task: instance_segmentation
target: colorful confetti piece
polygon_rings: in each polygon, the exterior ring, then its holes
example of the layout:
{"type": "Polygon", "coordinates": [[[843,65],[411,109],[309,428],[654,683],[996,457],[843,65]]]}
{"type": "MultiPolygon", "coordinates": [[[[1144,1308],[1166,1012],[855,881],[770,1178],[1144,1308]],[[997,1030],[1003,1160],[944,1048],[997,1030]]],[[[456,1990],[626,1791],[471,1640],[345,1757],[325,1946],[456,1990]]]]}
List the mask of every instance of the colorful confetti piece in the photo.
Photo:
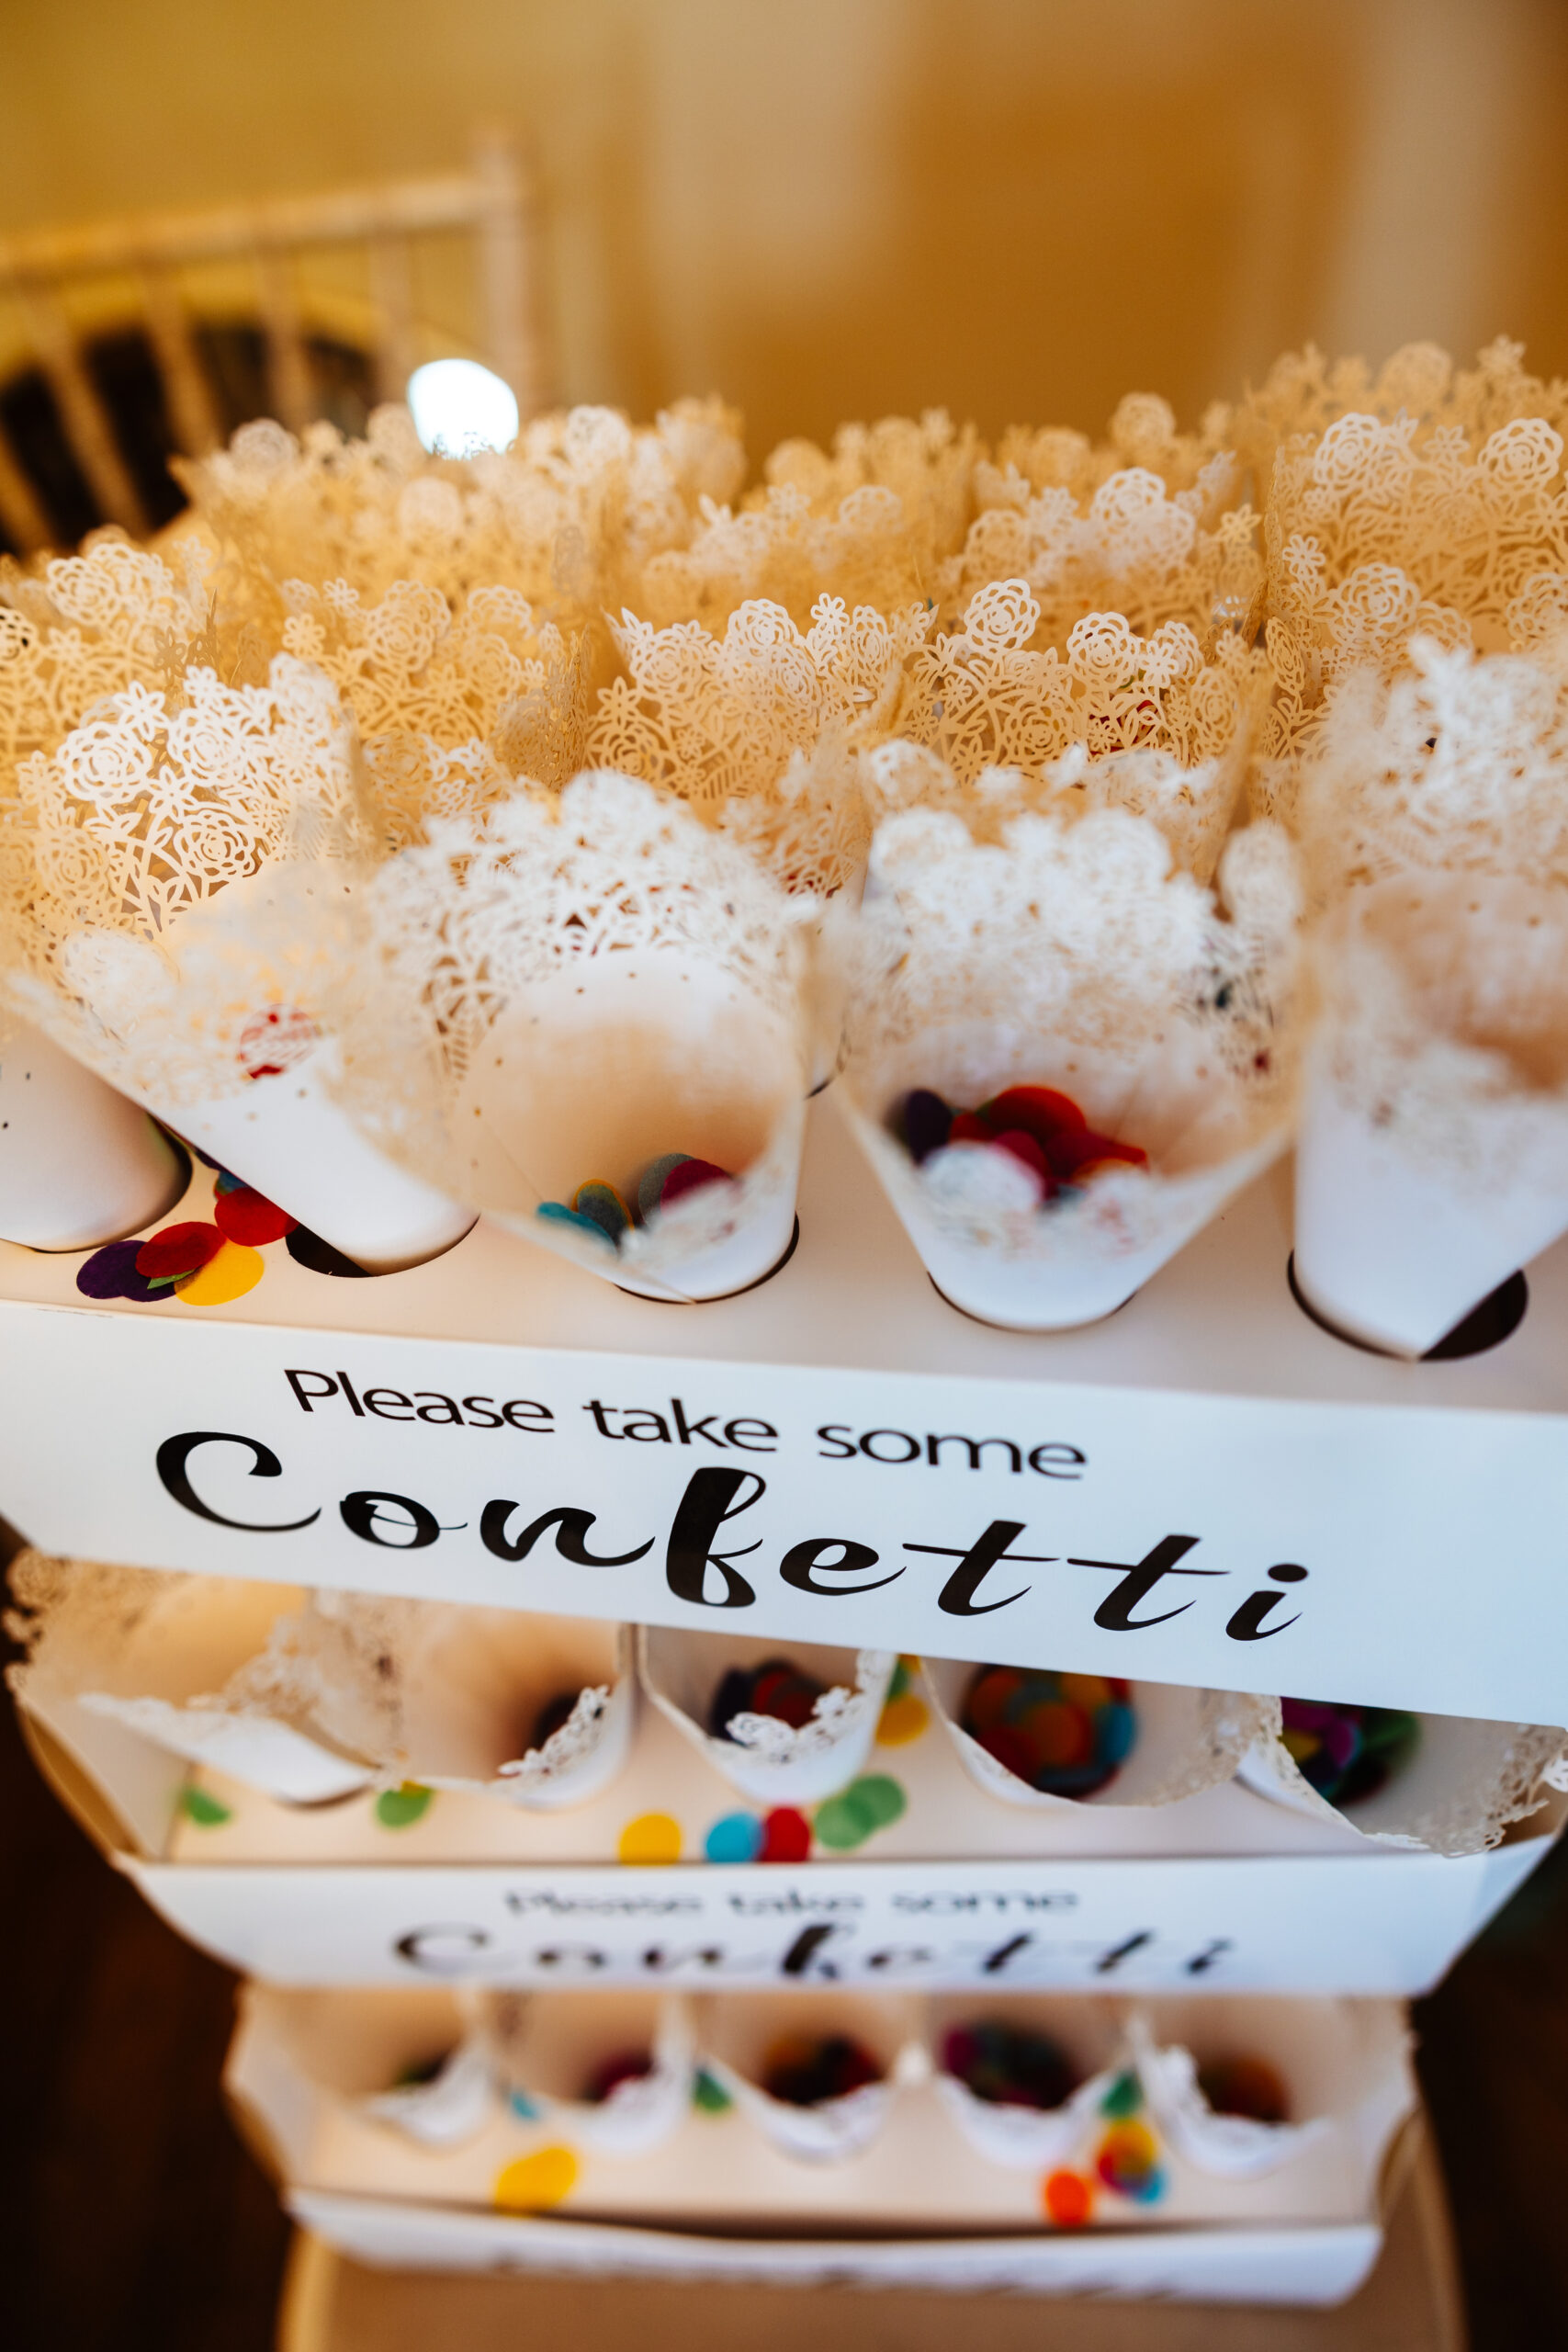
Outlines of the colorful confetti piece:
{"type": "Polygon", "coordinates": [[[862,1844],[877,1830],[898,1819],[907,1808],[907,1800],[900,1783],[886,1775],[870,1775],[858,1780],[840,1794],[824,1802],[818,1809],[812,1825],[818,1841],[834,1850],[851,1850],[862,1844]]]}
{"type": "Polygon", "coordinates": [[[181,1808],[186,1818],[198,1826],[212,1827],[222,1826],[232,1818],[231,1809],[206,1789],[187,1784],[181,1792],[181,1808]]]}
{"type": "Polygon", "coordinates": [[[224,1241],[217,1254],[200,1270],[176,1285],[176,1295],[183,1304],[198,1307],[226,1304],[245,1295],[261,1282],[266,1264],[257,1250],[231,1241],[224,1241]]]}
{"type": "Polygon", "coordinates": [[[493,2192],[494,2203],[500,2211],[524,2213],[559,2204],[570,2192],[579,2178],[580,2164],[574,2150],[563,2144],[553,2144],[510,2162],[497,2177],[493,2192]]]}
{"type": "Polygon", "coordinates": [[[383,1791],[375,1801],[375,1817],[383,1827],[395,1830],[410,1826],[420,1819],[433,1802],[434,1791],[421,1784],[404,1781],[398,1789],[383,1791]]]}
{"type": "Polygon", "coordinates": [[[680,1860],[683,1837],[679,1822],[667,1814],[653,1812],[637,1816],[623,1828],[618,1842],[618,1858],[624,1864],[670,1864],[680,1860]]]}
{"type": "Polygon", "coordinates": [[[708,1861],[720,1864],[747,1864],[757,1860],[763,1842],[763,1824],[755,1815],[738,1812],[725,1815],[712,1826],[705,1841],[705,1853],[708,1861]]]}

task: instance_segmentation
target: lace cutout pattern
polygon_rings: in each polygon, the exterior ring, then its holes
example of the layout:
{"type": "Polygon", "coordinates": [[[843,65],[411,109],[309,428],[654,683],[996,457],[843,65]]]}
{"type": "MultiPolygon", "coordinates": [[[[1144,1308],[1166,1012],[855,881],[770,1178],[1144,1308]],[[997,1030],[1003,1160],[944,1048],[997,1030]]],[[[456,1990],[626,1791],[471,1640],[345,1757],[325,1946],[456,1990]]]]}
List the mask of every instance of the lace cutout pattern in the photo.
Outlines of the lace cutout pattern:
{"type": "Polygon", "coordinates": [[[845,1073],[867,1150],[906,1218],[1008,1259],[1054,1259],[1063,1251],[1123,1254],[1153,1245],[1169,1219],[1190,1218],[1190,1201],[1252,1153],[1261,1164],[1288,1136],[1297,1082],[1302,1009],[1297,983],[1299,895],[1289,842],[1277,828],[1258,824],[1233,837],[1219,872],[1228,922],[1190,876],[1170,871],[1170,851],[1153,825],[1116,810],[1089,812],[1074,824],[1031,814],[1003,823],[998,846],[974,842],[957,817],[918,809],[886,821],[875,835],[865,904],[843,944],[847,993],[845,1073]],[[934,1088],[955,1104],[971,1108],[1003,1085],[1047,1081],[1072,1092],[1091,1120],[1145,1145],[1152,1166],[1102,1177],[1068,1209],[1046,1215],[948,1183],[947,1153],[918,1168],[885,1127],[895,1102],[911,1087],[934,1088]]]}
{"type": "MultiPolygon", "coordinates": [[[[420,1172],[497,1215],[532,1213],[540,1196],[502,1137],[510,1080],[488,1092],[502,1032],[534,1035],[533,990],[575,973],[597,984],[624,957],[649,986],[662,969],[672,980],[712,975],[728,1001],[752,1009],[791,1073],[784,1091],[796,1114],[804,1090],[803,984],[807,932],[818,902],[776,890],[741,848],[703,825],[677,800],[629,777],[590,772],[555,797],[522,794],[492,809],[484,821],[432,825],[429,844],[406,851],[381,868],[363,900],[367,948],[333,1013],[345,1045],[345,1096],[364,1126],[420,1172]]],[[[653,1227],[623,1236],[622,1250],[650,1272],[730,1227],[754,1192],[772,1193],[798,1148],[798,1117],[781,1120],[739,1182],[696,1192],[653,1227]]],[[[576,1253],[570,1230],[535,1235],[576,1253]]]]}
{"type": "Polygon", "coordinates": [[[1063,659],[1054,648],[1032,650],[1041,606],[1022,579],[990,583],[972,597],[962,631],[942,635],[908,657],[906,687],[896,718],[897,731],[939,750],[965,784],[987,766],[1015,766],[1032,775],[1075,743],[1084,744],[1091,758],[1132,751],[1164,751],[1190,769],[1226,752],[1245,734],[1264,681],[1264,666],[1232,632],[1222,634],[1210,659],[1187,624],[1170,620],[1145,639],[1117,612],[1092,613],[1074,625],[1063,659]]]}
{"type": "Polygon", "coordinates": [[[102,715],[71,732],[51,755],[34,753],[18,769],[18,801],[6,816],[0,882],[6,893],[5,916],[24,969],[12,980],[19,1004],[70,1050],[119,1085],[172,1101],[237,1091],[246,1080],[245,1028],[266,1007],[295,1006],[312,978],[310,945],[255,899],[253,885],[283,865],[345,869],[370,846],[358,788],[352,729],[327,679],[289,655],[277,656],[267,686],[228,688],[205,668],[185,673],[179,698],[135,684],[107,702],[102,715]]]}

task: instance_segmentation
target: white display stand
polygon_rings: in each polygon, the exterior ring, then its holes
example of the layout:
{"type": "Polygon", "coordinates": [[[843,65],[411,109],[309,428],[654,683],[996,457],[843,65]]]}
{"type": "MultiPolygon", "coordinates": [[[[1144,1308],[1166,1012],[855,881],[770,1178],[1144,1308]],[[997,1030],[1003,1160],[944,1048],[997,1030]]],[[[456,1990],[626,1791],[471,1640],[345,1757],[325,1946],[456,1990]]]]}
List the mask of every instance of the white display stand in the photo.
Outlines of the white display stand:
{"type": "MultiPolygon", "coordinates": [[[[0,1249],[0,1334],[18,1379],[0,1441],[0,1486],[10,1518],[44,1548],[87,1556],[678,1625],[726,1624],[761,1634],[1554,1724],[1568,1708],[1568,1243],[1531,1267],[1529,1312],[1502,1346],[1457,1363],[1407,1363],[1356,1350],[1314,1325],[1290,1295],[1290,1169],[1265,1176],[1111,1319],[1075,1334],[1021,1336],[973,1323],[939,1298],[839,1119],[830,1092],[813,1105],[795,1253],[770,1282],[729,1301],[682,1306],[627,1296],[483,1221],[447,1254],[406,1272],[354,1282],[313,1273],[275,1245],[260,1285],[230,1306],[87,1304],[73,1286],[77,1261],[0,1249]]],[[[204,1170],[177,1215],[203,1215],[204,1170]]]]}
{"type": "Polygon", "coordinates": [[[390,1831],[378,1823],[373,1792],[322,1807],[284,1805],[172,1756],[124,1725],[66,1702],[23,1718],[49,1781],[112,1860],[179,1931],[228,1964],[272,1984],[369,1985],[443,1983],[744,1985],[829,1981],[879,1986],[1408,1995],[1428,1990],[1549,1851],[1568,1805],[1557,1796],[1491,1852],[1454,1859],[1382,1848],[1231,1783],[1168,1806],[1028,1813],[973,1795],[935,1729],[912,1747],[874,1750],[867,1770],[897,1774],[908,1800],[905,1815],[849,1855],[795,1864],[715,1864],[702,1860],[705,1830],[736,1805],[732,1792],[649,1710],[626,1776],[596,1802],[553,1815],[527,1815],[492,1800],[440,1793],[414,1823],[390,1831]],[[682,1860],[640,1870],[615,1859],[619,1826],[653,1810],[682,1831],[682,1860]]]}

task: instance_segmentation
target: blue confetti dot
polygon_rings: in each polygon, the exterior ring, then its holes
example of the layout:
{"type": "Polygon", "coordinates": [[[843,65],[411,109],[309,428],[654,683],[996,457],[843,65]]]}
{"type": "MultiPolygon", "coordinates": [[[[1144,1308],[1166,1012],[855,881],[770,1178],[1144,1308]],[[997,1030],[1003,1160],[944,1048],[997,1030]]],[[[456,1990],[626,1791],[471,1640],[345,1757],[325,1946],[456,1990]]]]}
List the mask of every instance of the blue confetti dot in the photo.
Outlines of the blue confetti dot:
{"type": "Polygon", "coordinates": [[[723,1864],[743,1864],[756,1860],[763,1841],[763,1826],[760,1818],[750,1814],[738,1812],[722,1817],[709,1829],[705,1841],[705,1857],[710,1862],[723,1864]]]}

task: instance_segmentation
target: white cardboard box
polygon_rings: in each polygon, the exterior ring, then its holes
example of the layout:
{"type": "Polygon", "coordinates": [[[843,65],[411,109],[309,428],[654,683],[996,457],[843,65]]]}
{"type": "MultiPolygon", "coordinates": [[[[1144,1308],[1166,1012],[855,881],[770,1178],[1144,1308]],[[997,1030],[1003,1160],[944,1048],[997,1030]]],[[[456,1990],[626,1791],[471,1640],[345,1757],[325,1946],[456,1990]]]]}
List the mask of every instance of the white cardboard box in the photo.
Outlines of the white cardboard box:
{"type": "MultiPolygon", "coordinates": [[[[351,1282],[312,1272],[273,1244],[260,1284],[228,1307],[85,1303],[74,1286],[81,1260],[0,1245],[0,1328],[8,1370],[0,1477],[7,1514],[42,1548],[84,1556],[674,1624],[712,1623],[719,1608],[768,1635],[905,1649],[1559,1724],[1568,1710],[1568,1241],[1531,1268],[1529,1313],[1501,1347],[1462,1362],[1408,1364],[1355,1350],[1314,1325],[1289,1293],[1290,1169],[1263,1178],[1110,1321],[1076,1333],[1032,1337],[980,1327],[940,1300],[837,1117],[831,1092],[813,1105],[795,1255],[762,1287],[711,1306],[666,1305],[629,1295],[482,1222],[448,1254],[410,1272],[351,1282]]],[[[179,1216],[204,1216],[209,1173],[199,1170],[179,1216]]]]}
{"type": "Polygon", "coordinates": [[[48,1779],[93,1836],[170,1924],[217,1957],[265,1981],[299,1984],[457,1982],[727,1984],[835,1980],[884,1985],[1417,1994],[1432,1985],[1549,1850],[1566,1807],[1558,1796],[1492,1852],[1456,1860],[1381,1847],[1232,1783],[1166,1807],[1024,1812],[973,1789],[935,1726],[914,1745],[874,1751],[870,1770],[897,1774],[908,1800],[904,1816],[848,1854],[798,1864],[717,1865],[702,1860],[707,1828],[741,1802],[661,1719],[646,1710],[629,1770],[598,1800],[559,1814],[529,1814],[489,1798],[440,1792],[416,1821],[388,1830],[370,1793],[319,1808],[283,1805],[174,1757],[122,1724],[65,1702],[22,1719],[48,1779]],[[615,1859],[626,1822],[656,1811],[679,1828],[681,1860],[634,1867],[615,1859]],[[197,1785],[229,1817],[212,1824],[192,1819],[185,1792],[197,1785]]]}
{"type": "Polygon", "coordinates": [[[673,2137],[645,2156],[613,2158],[580,2147],[567,2201],[547,2215],[494,2211],[502,2169],[516,2157],[560,2142],[559,2125],[497,2114],[475,2140],[434,2153],[358,2113],[348,2092],[360,2077],[378,2086],[375,2052],[394,2052],[434,2001],[430,1994],[299,1993],[249,1987],[224,2080],[243,2127],[282,2183],[289,2210],[316,2233],[361,2260],[412,2267],[527,2267],[587,2273],[1021,2290],[1311,2304],[1342,2301],[1369,2273],[1382,2242],[1382,2184],[1389,2151],[1416,2108],[1401,2012],[1393,2004],[1278,2003],[1282,2044],[1344,2021],[1362,2046],[1354,2088],[1323,2132],[1275,2172],[1243,2182],[1200,2174],[1166,2145],[1167,2195],[1156,2209],[1106,2195],[1082,2233],[1043,2228],[1039,2178],[989,2163],[960,2138],[930,2084],[900,2091],[897,2119],[862,2154],[829,2165],[804,2164],[770,2146],[737,2108],[718,2117],[690,2110],[673,2137]]]}

